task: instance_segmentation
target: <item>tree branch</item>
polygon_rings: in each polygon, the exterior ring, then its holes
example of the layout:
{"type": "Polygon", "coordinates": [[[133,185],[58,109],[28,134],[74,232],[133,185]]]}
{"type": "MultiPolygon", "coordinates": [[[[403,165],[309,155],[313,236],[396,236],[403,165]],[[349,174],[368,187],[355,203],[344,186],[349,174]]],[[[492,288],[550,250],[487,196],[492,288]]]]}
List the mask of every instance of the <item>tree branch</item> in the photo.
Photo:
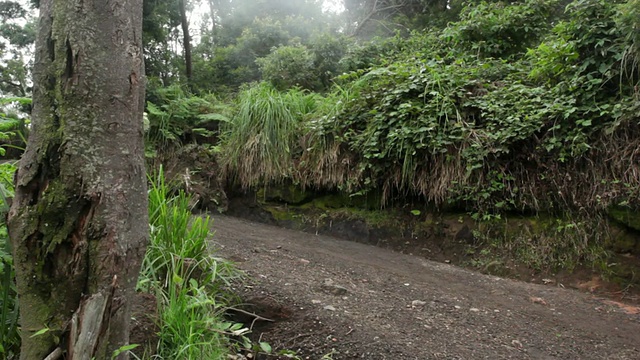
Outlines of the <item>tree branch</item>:
{"type": "Polygon", "coordinates": [[[18,95],[23,97],[26,96],[26,92],[22,84],[20,83],[15,83],[9,80],[1,79],[0,78],[0,82],[1,82],[15,88],[19,93],[18,95]]]}
{"type": "Polygon", "coordinates": [[[63,356],[63,351],[62,349],[58,347],[50,354],[43,360],[56,360],[63,356]]]}
{"type": "Polygon", "coordinates": [[[373,17],[379,13],[389,10],[393,10],[398,9],[406,5],[405,1],[398,3],[379,8],[378,9],[379,0],[375,0],[374,4],[370,12],[360,21],[359,21],[357,26],[353,33],[354,36],[357,36],[367,22],[369,22],[373,17]]]}

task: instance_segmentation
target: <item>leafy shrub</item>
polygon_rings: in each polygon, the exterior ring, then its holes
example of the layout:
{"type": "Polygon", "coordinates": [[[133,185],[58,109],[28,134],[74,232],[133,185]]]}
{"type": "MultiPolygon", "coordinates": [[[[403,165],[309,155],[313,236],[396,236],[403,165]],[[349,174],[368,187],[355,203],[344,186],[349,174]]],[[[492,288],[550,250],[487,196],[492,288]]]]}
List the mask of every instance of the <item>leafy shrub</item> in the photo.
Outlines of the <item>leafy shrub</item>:
{"type": "Polygon", "coordinates": [[[263,58],[258,58],[256,61],[259,66],[262,73],[262,79],[270,82],[276,89],[283,90],[296,86],[308,89],[313,88],[313,82],[315,77],[313,56],[306,47],[300,46],[281,46],[273,50],[270,54],[263,58]]]}
{"type": "Polygon", "coordinates": [[[11,156],[11,158],[17,158],[24,148],[28,134],[28,126],[29,120],[25,115],[30,107],[32,102],[31,98],[15,97],[0,97],[0,145],[0,156],[11,156]],[[18,151],[14,154],[6,154],[8,147],[18,151]]]}
{"type": "Polygon", "coordinates": [[[313,67],[318,80],[318,88],[322,90],[326,90],[330,88],[331,80],[341,72],[340,62],[348,48],[349,42],[345,37],[337,37],[327,33],[314,35],[311,40],[309,48],[313,55],[313,67]]]}
{"type": "MultiPolygon", "coordinates": [[[[623,169],[637,167],[628,152],[637,144],[637,127],[634,123],[634,89],[613,79],[626,79],[620,67],[625,39],[611,18],[616,5],[594,0],[583,0],[570,5],[569,19],[557,25],[552,35],[523,59],[506,61],[487,58],[462,43],[441,43],[443,37],[415,36],[406,41],[407,56],[396,55],[397,60],[365,72],[354,73],[342,87],[358,91],[358,96],[350,99],[338,112],[316,121],[314,139],[307,143],[325,144],[332,143],[332,147],[307,147],[314,155],[303,154],[303,163],[311,167],[310,162],[333,165],[323,168],[323,173],[307,173],[310,182],[325,186],[336,186],[351,192],[377,190],[387,198],[408,193],[419,194],[437,205],[450,202],[481,212],[499,212],[511,210],[603,209],[618,198],[632,198],[638,187],[631,186],[640,179],[623,169]],[[606,171],[589,164],[607,163],[606,171]],[[573,181],[561,174],[572,173],[573,181]],[[336,179],[332,185],[323,179],[336,179]],[[415,57],[416,53],[424,54],[424,58],[415,57]],[[606,163],[604,158],[617,159],[606,163]]],[[[551,3],[528,2],[523,5],[483,5],[476,10],[489,17],[478,20],[478,27],[490,20],[492,30],[508,31],[495,39],[511,38],[510,32],[523,25],[521,6],[542,6],[545,10],[551,3]]],[[[468,16],[444,31],[445,36],[465,34],[472,18],[468,16]]],[[[496,46],[502,55],[520,53],[525,48],[509,49],[496,46]]],[[[533,35],[528,39],[520,39],[519,44],[535,41],[533,35]]]]}
{"type": "Polygon", "coordinates": [[[550,15],[557,1],[553,0],[527,0],[520,4],[509,4],[501,2],[483,2],[465,7],[460,16],[460,21],[447,28],[443,33],[444,37],[451,40],[455,45],[481,57],[498,57],[507,58],[511,56],[524,54],[528,46],[536,43],[540,36],[546,33],[550,23],[550,15]]]}
{"type": "Polygon", "coordinates": [[[403,39],[398,35],[394,37],[388,38],[375,38],[370,41],[363,43],[357,43],[351,44],[347,49],[345,54],[339,61],[340,67],[343,72],[349,72],[361,70],[365,70],[388,61],[392,61],[402,50],[405,43],[403,39]]]}
{"type": "Polygon", "coordinates": [[[257,57],[263,57],[269,54],[273,48],[286,45],[289,41],[291,36],[287,30],[283,28],[282,22],[269,17],[259,18],[254,19],[252,26],[245,28],[241,37],[237,39],[237,43],[236,50],[239,54],[243,54],[247,57],[246,64],[250,63],[257,57]]]}
{"type": "Polygon", "coordinates": [[[18,330],[18,302],[15,284],[15,277],[10,242],[5,221],[5,216],[9,209],[8,199],[13,197],[13,175],[17,166],[12,162],[0,163],[0,216],[2,220],[0,222],[0,355],[6,359],[11,359],[19,353],[20,343],[20,336],[18,330]]]}
{"type": "Polygon", "coordinates": [[[166,88],[158,89],[150,96],[156,102],[148,102],[147,107],[149,126],[147,133],[147,144],[163,148],[180,145],[184,142],[191,140],[194,134],[206,132],[207,128],[212,126],[217,129],[217,123],[228,121],[228,107],[219,102],[213,95],[200,97],[191,95],[186,92],[177,84],[166,88]]]}
{"type": "MultiPolygon", "coordinates": [[[[474,212],[480,220],[508,211],[603,211],[610,205],[622,202],[629,206],[638,206],[639,178],[633,150],[639,146],[637,78],[626,59],[634,40],[628,35],[637,22],[622,15],[635,10],[600,0],[579,0],[569,5],[566,16],[557,16],[557,2],[532,0],[512,5],[483,3],[465,11],[461,20],[439,33],[415,34],[406,39],[398,37],[352,49],[342,61],[356,70],[336,78],[337,84],[330,93],[315,97],[315,111],[286,124],[296,124],[286,136],[273,136],[274,123],[256,121],[250,134],[236,141],[234,148],[246,150],[244,158],[237,152],[227,152],[227,159],[243,159],[232,173],[244,179],[244,187],[289,179],[304,186],[344,190],[349,193],[380,192],[386,200],[417,194],[436,206],[457,206],[474,212]],[[258,148],[268,142],[264,139],[279,139],[280,147],[258,148]],[[548,16],[561,20],[552,28],[548,16]],[[270,151],[278,156],[263,156],[270,151]]],[[[270,92],[261,96],[264,109],[283,98],[284,93],[270,92]]],[[[236,126],[233,137],[245,132],[243,126],[236,126]]],[[[244,98],[245,103],[256,104],[260,102],[244,98]]]]}

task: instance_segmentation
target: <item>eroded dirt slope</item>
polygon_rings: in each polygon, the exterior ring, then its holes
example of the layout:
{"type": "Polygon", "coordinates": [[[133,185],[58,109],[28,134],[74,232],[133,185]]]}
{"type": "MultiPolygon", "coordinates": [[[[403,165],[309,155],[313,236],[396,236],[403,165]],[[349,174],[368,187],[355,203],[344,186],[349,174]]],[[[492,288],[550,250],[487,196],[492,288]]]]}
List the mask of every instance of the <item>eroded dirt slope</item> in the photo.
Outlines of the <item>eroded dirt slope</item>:
{"type": "Polygon", "coordinates": [[[234,261],[254,279],[238,290],[246,300],[255,304],[251,310],[276,322],[255,321],[254,335],[274,347],[295,350],[302,358],[319,359],[330,353],[332,359],[640,359],[640,315],[637,308],[554,286],[543,286],[483,275],[448,265],[367,245],[299,232],[217,215],[214,219],[215,241],[221,255],[234,261]]]}

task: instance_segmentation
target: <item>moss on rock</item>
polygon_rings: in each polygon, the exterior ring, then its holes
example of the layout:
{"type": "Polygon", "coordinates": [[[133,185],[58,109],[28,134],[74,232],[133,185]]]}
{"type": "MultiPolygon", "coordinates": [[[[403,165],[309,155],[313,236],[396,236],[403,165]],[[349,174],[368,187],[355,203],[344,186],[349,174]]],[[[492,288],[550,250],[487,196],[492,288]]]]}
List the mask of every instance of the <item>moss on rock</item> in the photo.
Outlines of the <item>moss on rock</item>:
{"type": "Polygon", "coordinates": [[[623,226],[612,223],[611,230],[611,236],[607,245],[610,249],[616,253],[627,253],[640,254],[640,239],[637,234],[629,231],[623,226]]]}
{"type": "Polygon", "coordinates": [[[292,205],[298,205],[306,202],[313,197],[313,192],[305,191],[294,185],[281,185],[279,186],[272,186],[261,189],[257,192],[257,197],[260,202],[273,202],[284,203],[292,205]]]}
{"type": "Polygon", "coordinates": [[[280,206],[263,206],[264,209],[270,213],[274,220],[278,222],[283,221],[290,221],[295,219],[295,214],[288,209],[288,207],[280,206]]]}
{"type": "Polygon", "coordinates": [[[613,219],[626,226],[630,228],[635,230],[640,231],[640,211],[633,210],[626,207],[618,206],[610,206],[607,210],[608,215],[613,219]]]}

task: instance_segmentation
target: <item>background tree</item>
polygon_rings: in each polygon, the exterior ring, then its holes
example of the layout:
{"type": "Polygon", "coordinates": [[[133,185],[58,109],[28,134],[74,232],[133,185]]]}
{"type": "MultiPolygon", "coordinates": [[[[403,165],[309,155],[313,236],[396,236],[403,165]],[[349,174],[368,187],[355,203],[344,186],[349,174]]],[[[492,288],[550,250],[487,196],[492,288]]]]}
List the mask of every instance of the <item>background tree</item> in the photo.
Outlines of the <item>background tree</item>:
{"type": "Polygon", "coordinates": [[[21,4],[15,1],[0,1],[0,18],[3,22],[0,26],[0,94],[8,94],[16,96],[24,97],[30,94],[30,87],[28,79],[30,75],[29,70],[30,66],[26,63],[26,59],[30,57],[31,53],[30,47],[35,42],[35,24],[29,13],[28,9],[21,4]]]}
{"type": "MultiPolygon", "coordinates": [[[[198,91],[214,88],[218,91],[225,89],[236,90],[241,84],[262,79],[263,75],[256,60],[267,56],[281,47],[286,46],[298,47],[298,53],[303,46],[322,62],[323,69],[333,66],[329,59],[320,59],[312,48],[320,34],[329,33],[337,37],[338,22],[333,15],[322,12],[322,2],[311,0],[279,1],[253,1],[241,0],[230,2],[216,1],[214,13],[217,23],[214,33],[206,27],[202,34],[202,40],[194,49],[194,89],[198,91]]],[[[304,66],[297,70],[295,77],[309,79],[319,76],[317,71],[308,72],[309,67],[304,66]]],[[[335,63],[339,62],[339,55],[342,50],[334,51],[328,41],[322,41],[325,48],[322,53],[327,56],[332,50],[337,56],[332,57],[335,63]]],[[[308,61],[298,61],[299,64],[306,65],[308,61]]],[[[327,83],[323,79],[317,83],[327,83]]]]}
{"type": "Polygon", "coordinates": [[[185,71],[181,69],[182,57],[178,52],[177,44],[180,40],[180,32],[178,29],[182,23],[179,6],[182,0],[145,0],[143,6],[143,45],[145,56],[145,65],[146,73],[150,78],[161,80],[164,85],[169,85],[171,82],[179,80],[179,74],[185,71]]]}
{"type": "Polygon", "coordinates": [[[413,29],[419,29],[431,25],[443,26],[449,21],[454,19],[460,8],[461,1],[433,0],[345,0],[344,3],[349,24],[351,34],[363,38],[393,34],[397,30],[407,31],[413,29]]]}
{"type": "MultiPolygon", "coordinates": [[[[148,218],[142,136],[142,115],[144,96],[144,78],[142,56],[142,0],[111,2],[85,2],[42,0],[35,55],[34,77],[33,130],[16,176],[15,197],[8,216],[9,233],[12,243],[21,313],[22,344],[21,359],[41,359],[53,352],[67,351],[66,359],[104,359],[129,341],[130,304],[148,237],[148,218]]],[[[127,358],[126,351],[119,358],[127,358]]]]}
{"type": "Polygon", "coordinates": [[[184,56],[185,70],[185,74],[187,82],[189,82],[192,76],[192,58],[191,41],[189,28],[189,24],[187,16],[186,7],[186,0],[179,0],[179,9],[180,15],[183,40],[182,44],[184,56]]]}
{"type": "Polygon", "coordinates": [[[294,86],[299,86],[310,90],[313,86],[313,57],[305,47],[299,46],[283,46],[278,48],[267,56],[256,60],[262,72],[263,79],[271,82],[278,89],[284,90],[294,86]]]}

